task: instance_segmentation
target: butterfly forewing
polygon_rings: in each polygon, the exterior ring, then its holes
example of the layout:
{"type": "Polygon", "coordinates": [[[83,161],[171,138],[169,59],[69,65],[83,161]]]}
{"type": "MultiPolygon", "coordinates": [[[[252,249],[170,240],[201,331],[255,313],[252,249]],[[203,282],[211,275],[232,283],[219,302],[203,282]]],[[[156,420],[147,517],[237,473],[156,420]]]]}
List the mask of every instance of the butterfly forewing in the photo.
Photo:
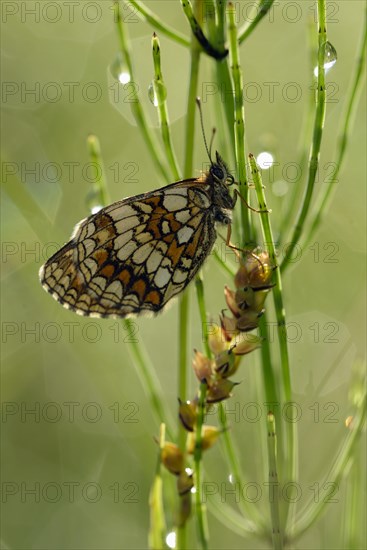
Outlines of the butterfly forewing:
{"type": "Polygon", "coordinates": [[[216,237],[212,190],[206,178],[183,181],[146,194],[136,196],[114,203],[79,223],[76,227],[70,241],[45,263],[40,272],[41,281],[46,290],[65,307],[83,315],[109,317],[123,317],[160,312],[169,300],[183,290],[193,278],[210,252],[216,237]]]}

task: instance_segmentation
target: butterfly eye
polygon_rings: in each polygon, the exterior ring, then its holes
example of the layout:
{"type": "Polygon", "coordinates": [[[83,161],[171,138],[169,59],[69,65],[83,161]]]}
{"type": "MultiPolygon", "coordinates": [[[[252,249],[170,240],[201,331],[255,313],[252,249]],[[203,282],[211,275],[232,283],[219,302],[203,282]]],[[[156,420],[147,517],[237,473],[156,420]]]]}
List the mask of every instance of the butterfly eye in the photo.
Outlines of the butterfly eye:
{"type": "Polygon", "coordinates": [[[214,165],[212,168],[212,173],[217,179],[222,180],[223,180],[224,176],[223,170],[217,165],[214,165]]]}

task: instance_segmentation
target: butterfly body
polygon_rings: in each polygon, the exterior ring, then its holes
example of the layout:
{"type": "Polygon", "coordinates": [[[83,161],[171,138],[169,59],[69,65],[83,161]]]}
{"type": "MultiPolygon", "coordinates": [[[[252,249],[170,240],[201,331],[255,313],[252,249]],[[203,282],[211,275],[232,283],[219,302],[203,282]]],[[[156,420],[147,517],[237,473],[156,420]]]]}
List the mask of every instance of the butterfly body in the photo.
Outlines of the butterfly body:
{"type": "Polygon", "coordinates": [[[151,192],[131,197],[102,208],[99,212],[81,221],[75,228],[70,241],[51,257],[40,270],[41,283],[48,292],[65,307],[79,314],[95,317],[127,317],[160,312],[173,297],[182,292],[194,277],[210,253],[216,239],[216,223],[232,224],[231,212],[235,204],[235,198],[230,194],[228,181],[234,182],[224,162],[217,152],[217,162],[212,164],[209,171],[199,178],[181,181],[151,192]]]}

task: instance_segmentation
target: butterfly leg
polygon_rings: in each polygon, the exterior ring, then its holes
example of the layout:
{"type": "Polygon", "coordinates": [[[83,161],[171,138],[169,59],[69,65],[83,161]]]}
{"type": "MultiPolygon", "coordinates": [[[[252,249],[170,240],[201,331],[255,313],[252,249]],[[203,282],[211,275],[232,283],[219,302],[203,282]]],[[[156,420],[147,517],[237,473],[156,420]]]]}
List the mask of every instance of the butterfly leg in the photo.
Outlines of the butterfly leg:
{"type": "Polygon", "coordinates": [[[230,223],[227,227],[227,233],[226,240],[222,237],[228,247],[232,249],[235,253],[238,259],[239,260],[240,260],[240,256],[239,252],[252,256],[258,262],[264,270],[264,266],[260,258],[254,252],[254,251],[236,247],[236,246],[231,243],[231,239],[232,227],[230,223]]]}
{"type": "Polygon", "coordinates": [[[267,209],[268,208],[262,209],[256,209],[249,205],[242,195],[241,194],[236,188],[234,191],[236,197],[238,196],[247,207],[248,208],[252,211],[256,213],[262,214],[263,213],[271,213],[271,210],[267,209]]]}

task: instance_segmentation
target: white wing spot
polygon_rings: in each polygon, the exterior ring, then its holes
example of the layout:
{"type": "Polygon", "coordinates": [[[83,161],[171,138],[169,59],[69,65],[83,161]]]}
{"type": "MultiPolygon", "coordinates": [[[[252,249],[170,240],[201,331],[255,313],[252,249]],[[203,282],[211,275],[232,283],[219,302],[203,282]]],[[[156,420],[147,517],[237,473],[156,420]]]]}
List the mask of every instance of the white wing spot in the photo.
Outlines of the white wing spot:
{"type": "Polygon", "coordinates": [[[182,210],[176,213],[175,217],[177,221],[184,224],[187,223],[190,218],[191,214],[190,215],[190,210],[186,209],[184,210],[182,210]]]}
{"type": "Polygon", "coordinates": [[[164,196],[163,204],[164,208],[170,212],[171,212],[184,209],[187,205],[187,198],[186,196],[169,194],[164,196]]]}
{"type": "Polygon", "coordinates": [[[115,280],[106,288],[105,293],[112,294],[116,295],[117,298],[121,300],[122,298],[123,292],[123,288],[121,282],[117,280],[115,280]]]}
{"type": "Polygon", "coordinates": [[[188,226],[183,226],[177,233],[177,239],[179,243],[180,244],[187,243],[190,239],[193,233],[194,233],[194,229],[188,226]]]}
{"type": "Polygon", "coordinates": [[[166,220],[165,219],[162,223],[162,231],[165,235],[166,234],[170,233],[171,229],[168,221],[166,220]]]}
{"type": "Polygon", "coordinates": [[[114,242],[114,246],[115,250],[119,250],[127,244],[132,239],[133,235],[133,232],[134,231],[130,230],[120,235],[116,238],[114,242]]]}
{"type": "Polygon", "coordinates": [[[141,265],[140,264],[144,263],[152,252],[152,248],[151,243],[147,243],[137,249],[132,258],[133,263],[137,264],[141,265]]]}
{"type": "Polygon", "coordinates": [[[125,260],[136,250],[138,246],[136,242],[131,240],[122,248],[117,252],[117,258],[121,260],[125,260]]]}
{"type": "Polygon", "coordinates": [[[125,219],[123,219],[116,223],[115,226],[117,233],[121,234],[139,225],[139,220],[137,216],[135,215],[136,216],[131,216],[125,219]]]}
{"type": "Polygon", "coordinates": [[[166,268],[164,268],[160,267],[157,271],[156,276],[155,274],[154,281],[155,283],[158,288],[162,288],[166,286],[171,277],[171,275],[170,271],[166,268]]]}
{"type": "Polygon", "coordinates": [[[156,250],[154,250],[149,257],[146,264],[146,268],[148,273],[152,273],[156,271],[161,263],[163,257],[160,251],[156,250]]]}
{"type": "Polygon", "coordinates": [[[112,204],[110,208],[106,208],[106,213],[110,215],[114,222],[125,219],[132,216],[136,216],[137,213],[135,209],[129,205],[119,206],[113,205],[112,204]]]}
{"type": "Polygon", "coordinates": [[[176,283],[180,283],[184,282],[187,278],[187,273],[183,271],[176,269],[173,276],[173,282],[176,283]]]}

